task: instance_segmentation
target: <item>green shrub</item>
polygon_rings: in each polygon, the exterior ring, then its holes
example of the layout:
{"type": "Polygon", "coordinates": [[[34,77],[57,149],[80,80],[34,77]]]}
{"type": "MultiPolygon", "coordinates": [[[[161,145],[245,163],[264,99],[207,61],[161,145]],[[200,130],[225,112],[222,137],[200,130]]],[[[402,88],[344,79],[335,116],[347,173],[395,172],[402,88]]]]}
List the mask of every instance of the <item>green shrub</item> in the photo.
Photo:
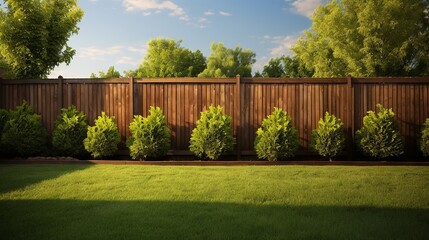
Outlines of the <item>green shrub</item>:
{"type": "Polygon", "coordinates": [[[86,137],[88,127],[86,121],[87,121],[86,117],[83,112],[77,110],[75,106],[72,105],[67,108],[61,109],[61,114],[56,118],[54,129],[52,133],[52,145],[56,153],[65,156],[82,156],[85,152],[83,141],[86,137]]]}
{"type": "Polygon", "coordinates": [[[327,157],[331,160],[331,158],[336,156],[341,153],[345,145],[345,136],[343,131],[344,125],[341,119],[337,118],[333,115],[326,112],[324,117],[319,120],[317,129],[312,131],[312,139],[311,146],[320,156],[327,157]]]}
{"type": "Polygon", "coordinates": [[[151,107],[149,111],[149,116],[146,118],[144,118],[140,115],[136,115],[131,123],[129,127],[131,135],[127,140],[127,145],[130,150],[130,156],[134,159],[138,159],[155,158],[164,156],[167,152],[170,147],[170,131],[165,117],[159,107],[151,107]]]}
{"type": "Polygon", "coordinates": [[[2,146],[7,150],[9,154],[15,155],[23,157],[31,156],[42,153],[46,150],[47,138],[47,131],[43,128],[42,123],[41,116],[34,113],[31,106],[25,101],[23,101],[22,105],[18,106],[15,111],[11,111],[9,118],[4,127],[1,139],[2,146]]]}
{"type": "Polygon", "coordinates": [[[231,117],[222,113],[223,108],[219,106],[215,107],[211,105],[208,110],[201,112],[201,116],[196,124],[196,128],[193,129],[190,141],[190,150],[197,156],[204,159],[207,158],[215,161],[222,154],[232,150],[235,143],[235,139],[233,136],[231,124],[231,117]]]}
{"type": "Polygon", "coordinates": [[[429,157],[429,119],[428,117],[423,125],[423,127],[421,133],[420,149],[425,157],[429,157]]]}
{"type": "Polygon", "coordinates": [[[0,154],[6,153],[5,152],[5,147],[2,145],[1,140],[4,127],[6,123],[9,119],[9,111],[4,109],[0,109],[0,154]]]}
{"type": "Polygon", "coordinates": [[[257,130],[254,144],[255,148],[258,158],[263,159],[267,159],[270,161],[274,161],[285,158],[293,156],[297,150],[299,145],[298,132],[296,128],[292,124],[292,119],[286,112],[279,108],[275,108],[271,115],[267,116],[263,121],[261,127],[257,130]]]}
{"type": "Polygon", "coordinates": [[[6,123],[9,119],[9,111],[5,109],[0,109],[0,135],[3,131],[4,127],[6,123]]]}
{"type": "Polygon", "coordinates": [[[390,109],[386,109],[381,104],[377,104],[378,112],[368,111],[367,115],[363,119],[363,127],[356,132],[356,140],[358,148],[365,154],[372,157],[383,158],[401,155],[404,151],[403,138],[400,133],[397,122],[394,118],[394,112],[390,109]]]}
{"type": "Polygon", "coordinates": [[[103,111],[102,114],[95,122],[95,126],[88,127],[87,134],[87,138],[84,139],[84,145],[86,150],[95,158],[99,158],[109,156],[113,156],[118,149],[118,145],[121,140],[121,137],[116,123],[115,122],[115,117],[111,117],[107,116],[103,111]]]}

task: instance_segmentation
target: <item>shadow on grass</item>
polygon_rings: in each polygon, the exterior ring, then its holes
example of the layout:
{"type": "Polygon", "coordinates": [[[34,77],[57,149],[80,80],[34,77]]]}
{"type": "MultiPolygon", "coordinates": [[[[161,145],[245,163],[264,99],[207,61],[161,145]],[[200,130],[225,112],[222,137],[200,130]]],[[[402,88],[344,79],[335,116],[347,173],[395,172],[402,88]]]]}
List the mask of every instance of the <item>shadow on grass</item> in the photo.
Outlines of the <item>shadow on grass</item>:
{"type": "Polygon", "coordinates": [[[255,205],[224,203],[182,202],[164,201],[91,201],[69,200],[9,200],[0,202],[0,235],[2,239],[426,239],[429,234],[429,209],[408,209],[361,207],[317,206],[295,206],[255,205]]]}
{"type": "Polygon", "coordinates": [[[83,170],[92,166],[90,165],[4,165],[0,164],[0,194],[23,188],[41,182],[45,180],[53,179],[72,172],[83,170]]]}

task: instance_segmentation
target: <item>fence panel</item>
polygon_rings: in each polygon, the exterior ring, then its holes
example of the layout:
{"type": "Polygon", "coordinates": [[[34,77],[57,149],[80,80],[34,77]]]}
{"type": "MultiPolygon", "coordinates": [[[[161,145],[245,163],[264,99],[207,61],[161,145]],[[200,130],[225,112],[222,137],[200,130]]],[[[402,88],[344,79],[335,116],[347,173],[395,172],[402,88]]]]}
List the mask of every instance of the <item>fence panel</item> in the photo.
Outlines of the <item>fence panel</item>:
{"type": "Polygon", "coordinates": [[[225,113],[232,116],[234,133],[237,138],[237,154],[254,154],[253,147],[256,130],[260,127],[262,120],[272,112],[275,107],[280,107],[290,114],[299,132],[301,153],[309,153],[312,130],[316,128],[318,120],[328,111],[343,120],[347,137],[347,152],[352,153],[354,132],[362,126],[362,120],[368,110],[375,110],[377,102],[393,109],[399,122],[400,129],[405,138],[406,154],[410,156],[419,154],[417,142],[422,124],[429,115],[429,78],[333,78],[272,79],[262,78],[237,78],[222,79],[173,78],[155,79],[67,79],[25,80],[0,80],[0,108],[13,109],[25,100],[32,106],[35,112],[42,115],[43,124],[51,133],[55,119],[61,108],[73,104],[87,115],[89,124],[93,125],[96,118],[103,111],[116,118],[123,141],[129,136],[128,126],[135,114],[147,116],[150,106],[159,106],[166,116],[172,135],[172,145],[171,149],[173,154],[189,154],[188,147],[192,130],[195,126],[201,112],[211,105],[222,105],[225,113]]]}

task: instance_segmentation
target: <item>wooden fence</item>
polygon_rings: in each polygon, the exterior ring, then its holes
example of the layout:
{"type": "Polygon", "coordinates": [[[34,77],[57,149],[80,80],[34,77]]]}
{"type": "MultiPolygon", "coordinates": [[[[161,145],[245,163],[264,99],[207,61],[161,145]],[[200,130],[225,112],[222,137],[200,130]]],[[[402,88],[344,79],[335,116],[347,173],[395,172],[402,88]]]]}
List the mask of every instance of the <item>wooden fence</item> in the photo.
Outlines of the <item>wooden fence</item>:
{"type": "Polygon", "coordinates": [[[225,113],[232,116],[234,133],[237,138],[237,155],[252,155],[255,133],[264,118],[272,112],[274,107],[280,107],[285,110],[292,116],[294,125],[298,128],[300,139],[300,153],[310,153],[309,148],[311,137],[311,131],[317,127],[318,120],[328,111],[343,120],[347,137],[347,152],[352,153],[354,132],[362,127],[362,120],[368,110],[375,110],[377,102],[393,109],[399,122],[401,133],[405,136],[406,154],[410,156],[419,155],[417,143],[422,124],[429,115],[429,77],[417,78],[309,78],[283,79],[258,78],[237,78],[215,79],[183,78],[143,79],[124,78],[120,79],[65,79],[27,80],[0,80],[0,108],[13,109],[24,100],[30,103],[38,114],[42,115],[44,126],[52,132],[55,119],[61,108],[73,104],[88,116],[89,124],[93,124],[95,119],[103,111],[116,117],[120,132],[124,142],[129,133],[128,126],[135,114],[146,116],[150,106],[160,106],[166,116],[172,135],[171,154],[190,154],[188,147],[191,133],[201,112],[211,105],[222,105],[225,113]]]}

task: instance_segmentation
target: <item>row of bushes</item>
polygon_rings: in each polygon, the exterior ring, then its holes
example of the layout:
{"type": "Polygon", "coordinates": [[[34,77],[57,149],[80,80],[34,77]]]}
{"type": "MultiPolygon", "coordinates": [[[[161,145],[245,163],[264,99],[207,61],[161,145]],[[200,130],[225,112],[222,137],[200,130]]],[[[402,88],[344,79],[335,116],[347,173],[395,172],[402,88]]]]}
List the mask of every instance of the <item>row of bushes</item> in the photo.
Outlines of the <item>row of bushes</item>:
{"type": "MultiPolygon", "coordinates": [[[[61,110],[61,114],[57,117],[52,135],[52,148],[55,155],[66,156],[82,156],[87,153],[91,154],[93,158],[100,158],[114,155],[121,140],[120,134],[114,117],[107,116],[104,112],[95,121],[95,126],[88,126],[86,116],[73,106],[61,110]]],[[[13,111],[0,110],[0,143],[3,154],[23,156],[30,156],[39,154],[47,150],[48,134],[42,126],[41,116],[34,113],[31,107],[25,101],[13,111]]],[[[363,127],[356,132],[356,141],[359,149],[366,155],[379,158],[384,158],[403,154],[404,143],[392,110],[377,105],[378,112],[369,111],[363,120],[363,127]]],[[[222,107],[210,106],[207,110],[202,112],[190,139],[190,149],[197,157],[205,159],[218,159],[220,155],[233,150],[235,139],[232,132],[231,117],[222,113],[222,107]]],[[[294,156],[299,146],[297,129],[293,126],[291,117],[281,109],[275,108],[271,115],[266,117],[257,131],[254,145],[258,158],[273,161],[294,156]]],[[[151,107],[147,118],[137,115],[135,116],[129,127],[131,135],[126,142],[132,158],[137,159],[157,158],[165,155],[170,147],[170,131],[165,117],[159,107],[151,107]]],[[[326,113],[324,117],[319,120],[317,129],[312,132],[311,146],[319,155],[331,159],[343,151],[345,144],[344,125],[341,120],[333,115],[326,113]]],[[[429,156],[429,117],[424,124],[421,134],[420,148],[424,156],[429,156]]]]}

